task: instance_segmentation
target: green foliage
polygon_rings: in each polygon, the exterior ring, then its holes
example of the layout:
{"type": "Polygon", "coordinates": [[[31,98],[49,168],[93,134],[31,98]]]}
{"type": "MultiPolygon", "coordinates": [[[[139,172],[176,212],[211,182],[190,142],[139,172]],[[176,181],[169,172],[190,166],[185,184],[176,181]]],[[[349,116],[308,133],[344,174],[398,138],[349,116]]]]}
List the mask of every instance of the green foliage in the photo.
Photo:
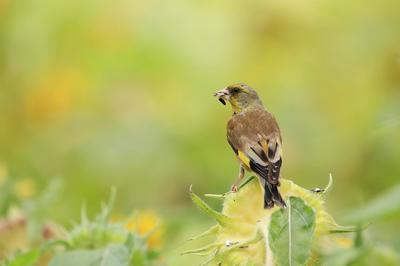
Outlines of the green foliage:
{"type": "Polygon", "coordinates": [[[56,256],[49,264],[49,266],[74,266],[78,265],[87,266],[93,265],[112,266],[127,266],[131,264],[129,263],[132,251],[125,245],[120,244],[118,245],[110,245],[102,249],[92,250],[81,250],[69,251],[56,256]]]}
{"type": "Polygon", "coordinates": [[[352,247],[347,249],[339,248],[327,255],[323,256],[323,260],[327,265],[332,266],[341,266],[345,265],[354,266],[373,266],[377,265],[394,266],[399,265],[400,261],[398,253],[397,255],[395,250],[387,246],[377,243],[367,243],[363,240],[362,235],[362,231],[358,231],[355,236],[354,243],[352,247]]]}
{"type": "Polygon", "coordinates": [[[397,266],[400,262],[398,256],[395,251],[387,247],[376,245],[378,246],[374,246],[370,245],[362,248],[346,250],[338,250],[331,254],[323,260],[327,265],[332,266],[373,266],[377,265],[392,266],[397,266]]]}
{"type": "MultiPolygon", "coordinates": [[[[194,193],[193,193],[191,187],[190,190],[190,195],[193,202],[207,215],[215,219],[219,224],[223,225],[228,223],[229,222],[229,218],[226,216],[213,209],[204,201],[198,196],[194,193]]],[[[214,197],[216,195],[211,195],[211,197],[214,197]]],[[[221,196],[222,198],[224,197],[222,196],[221,196]]]]}
{"type": "Polygon", "coordinates": [[[272,215],[268,231],[269,233],[269,244],[278,265],[284,266],[288,265],[292,266],[297,265],[305,265],[309,259],[314,235],[315,223],[315,214],[312,208],[305,204],[301,198],[293,197],[289,197],[287,201],[287,208],[277,210],[272,215]]]}
{"type": "Polygon", "coordinates": [[[4,262],[0,265],[9,266],[29,266],[36,265],[36,264],[40,257],[42,253],[40,249],[34,249],[24,253],[17,253],[14,258],[4,262]]]}
{"type": "MultiPolygon", "coordinates": [[[[49,265],[52,266],[73,266],[77,265],[86,266],[98,265],[111,266],[126,266],[130,265],[135,266],[141,266],[156,265],[156,259],[158,258],[158,254],[149,250],[146,243],[147,239],[125,231],[125,235],[126,237],[124,243],[119,244],[115,244],[115,242],[119,242],[119,239],[112,238],[108,238],[106,242],[102,241],[103,248],[86,248],[69,246],[66,252],[63,252],[55,256],[51,261],[49,265]]],[[[92,241],[92,243],[96,246],[101,246],[92,241]]],[[[113,230],[109,233],[112,234],[113,230]]]]}
{"type": "Polygon", "coordinates": [[[7,180],[1,187],[0,185],[0,216],[5,216],[3,215],[7,214],[9,208],[11,204],[17,202],[17,198],[16,197],[13,193],[12,189],[13,185],[14,182],[12,181],[7,180]]]}
{"type": "MultiPolygon", "coordinates": [[[[83,207],[81,217],[81,222],[59,239],[46,241],[37,248],[34,248],[26,252],[18,252],[12,257],[2,263],[1,266],[28,266],[37,265],[44,254],[52,254],[52,258],[49,265],[54,266],[91,266],[95,265],[110,266],[126,266],[130,265],[139,266],[159,265],[157,261],[159,256],[157,252],[149,248],[147,243],[149,238],[154,231],[148,232],[145,236],[141,236],[136,233],[129,231],[125,226],[124,222],[118,223],[114,223],[110,222],[110,217],[116,194],[115,189],[112,189],[110,199],[108,203],[104,205],[100,213],[93,220],[89,220],[83,207]]],[[[41,213],[42,206],[46,201],[53,198],[53,192],[58,190],[50,186],[49,190],[34,201],[30,202],[29,214],[35,218],[37,213],[41,213]]]]}
{"type": "Polygon", "coordinates": [[[67,234],[67,242],[70,249],[87,249],[85,248],[94,249],[101,248],[111,243],[117,244],[123,243],[126,241],[128,234],[127,230],[125,230],[122,224],[114,223],[109,223],[109,219],[115,200],[116,191],[112,188],[110,199],[108,204],[104,205],[100,213],[95,218],[93,221],[88,219],[85,208],[82,208],[81,213],[81,220],[80,224],[74,226],[74,228],[67,234]]]}
{"type": "Polygon", "coordinates": [[[62,185],[62,181],[59,179],[52,179],[49,183],[45,189],[37,196],[31,199],[27,200],[22,203],[22,209],[29,219],[27,221],[28,236],[31,241],[36,241],[40,240],[41,236],[42,229],[45,221],[49,215],[49,205],[54,204],[58,198],[60,194],[62,185]]]}
{"type": "Polygon", "coordinates": [[[81,219],[81,223],[73,228],[67,235],[67,251],[55,256],[50,263],[50,266],[73,266],[78,264],[84,266],[98,265],[111,266],[127,265],[144,266],[151,265],[157,257],[154,252],[150,251],[146,243],[152,232],[143,237],[130,232],[120,223],[110,223],[109,220],[115,199],[115,189],[113,189],[108,204],[104,205],[101,212],[97,215],[93,221],[89,220],[84,209],[82,210],[81,219]]]}
{"type": "Polygon", "coordinates": [[[385,220],[398,217],[400,216],[400,185],[397,185],[382,195],[369,202],[365,204],[360,208],[353,211],[348,215],[347,219],[354,222],[361,223],[367,223],[380,220],[385,220]]]}

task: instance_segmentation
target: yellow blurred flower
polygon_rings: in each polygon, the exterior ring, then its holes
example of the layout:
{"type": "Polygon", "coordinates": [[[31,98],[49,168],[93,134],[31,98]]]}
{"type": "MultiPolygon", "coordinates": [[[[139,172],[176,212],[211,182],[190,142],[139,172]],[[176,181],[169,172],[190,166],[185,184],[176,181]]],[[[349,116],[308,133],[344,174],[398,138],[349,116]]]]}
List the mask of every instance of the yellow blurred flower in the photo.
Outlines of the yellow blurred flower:
{"type": "Polygon", "coordinates": [[[36,186],[32,179],[30,178],[26,178],[19,180],[15,183],[14,187],[14,191],[17,196],[22,199],[24,199],[28,198],[32,196],[36,193],[36,186]]]}
{"type": "Polygon", "coordinates": [[[2,163],[0,163],[0,186],[5,183],[6,179],[7,181],[8,174],[8,170],[6,166],[2,163]]]}
{"type": "Polygon", "coordinates": [[[82,96],[84,89],[87,85],[85,79],[78,69],[71,67],[60,67],[48,72],[37,78],[37,80],[33,81],[31,86],[24,96],[23,109],[23,114],[30,120],[36,122],[43,122],[52,121],[64,116],[72,110],[82,96]]]}
{"type": "Polygon", "coordinates": [[[163,245],[163,231],[160,218],[155,212],[151,211],[139,211],[129,219],[125,225],[125,228],[132,232],[134,232],[142,236],[149,234],[149,238],[147,243],[150,249],[159,248],[163,245]]]}

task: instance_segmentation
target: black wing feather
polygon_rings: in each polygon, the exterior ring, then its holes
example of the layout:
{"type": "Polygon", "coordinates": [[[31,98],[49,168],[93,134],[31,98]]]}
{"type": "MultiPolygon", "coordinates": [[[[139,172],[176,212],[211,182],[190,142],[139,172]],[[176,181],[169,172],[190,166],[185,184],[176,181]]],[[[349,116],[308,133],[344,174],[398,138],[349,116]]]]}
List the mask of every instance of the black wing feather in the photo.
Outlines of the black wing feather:
{"type": "Polygon", "coordinates": [[[282,159],[279,159],[277,162],[273,163],[269,163],[268,165],[264,166],[261,165],[256,163],[255,161],[251,159],[250,162],[250,169],[256,173],[265,180],[265,181],[275,185],[279,184],[280,169],[282,164],[282,159]]]}

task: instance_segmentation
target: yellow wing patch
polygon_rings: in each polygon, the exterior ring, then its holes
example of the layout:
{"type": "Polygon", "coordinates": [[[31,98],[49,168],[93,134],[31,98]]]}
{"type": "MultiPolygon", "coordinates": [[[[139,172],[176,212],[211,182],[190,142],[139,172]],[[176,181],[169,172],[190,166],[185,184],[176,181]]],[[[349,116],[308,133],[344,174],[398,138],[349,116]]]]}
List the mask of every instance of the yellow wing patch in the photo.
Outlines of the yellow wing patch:
{"type": "Polygon", "coordinates": [[[239,160],[243,163],[249,168],[250,168],[250,160],[246,155],[246,154],[239,150],[238,153],[239,160]]]}

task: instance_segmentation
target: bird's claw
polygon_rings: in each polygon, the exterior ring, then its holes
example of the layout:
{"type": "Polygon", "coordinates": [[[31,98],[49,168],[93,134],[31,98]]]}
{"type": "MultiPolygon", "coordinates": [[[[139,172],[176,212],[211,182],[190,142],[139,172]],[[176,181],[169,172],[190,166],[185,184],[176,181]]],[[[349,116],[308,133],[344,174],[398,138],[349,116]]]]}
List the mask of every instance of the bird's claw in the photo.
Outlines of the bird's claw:
{"type": "Polygon", "coordinates": [[[231,187],[231,192],[237,192],[238,190],[238,186],[235,184],[234,183],[231,187]]]}

